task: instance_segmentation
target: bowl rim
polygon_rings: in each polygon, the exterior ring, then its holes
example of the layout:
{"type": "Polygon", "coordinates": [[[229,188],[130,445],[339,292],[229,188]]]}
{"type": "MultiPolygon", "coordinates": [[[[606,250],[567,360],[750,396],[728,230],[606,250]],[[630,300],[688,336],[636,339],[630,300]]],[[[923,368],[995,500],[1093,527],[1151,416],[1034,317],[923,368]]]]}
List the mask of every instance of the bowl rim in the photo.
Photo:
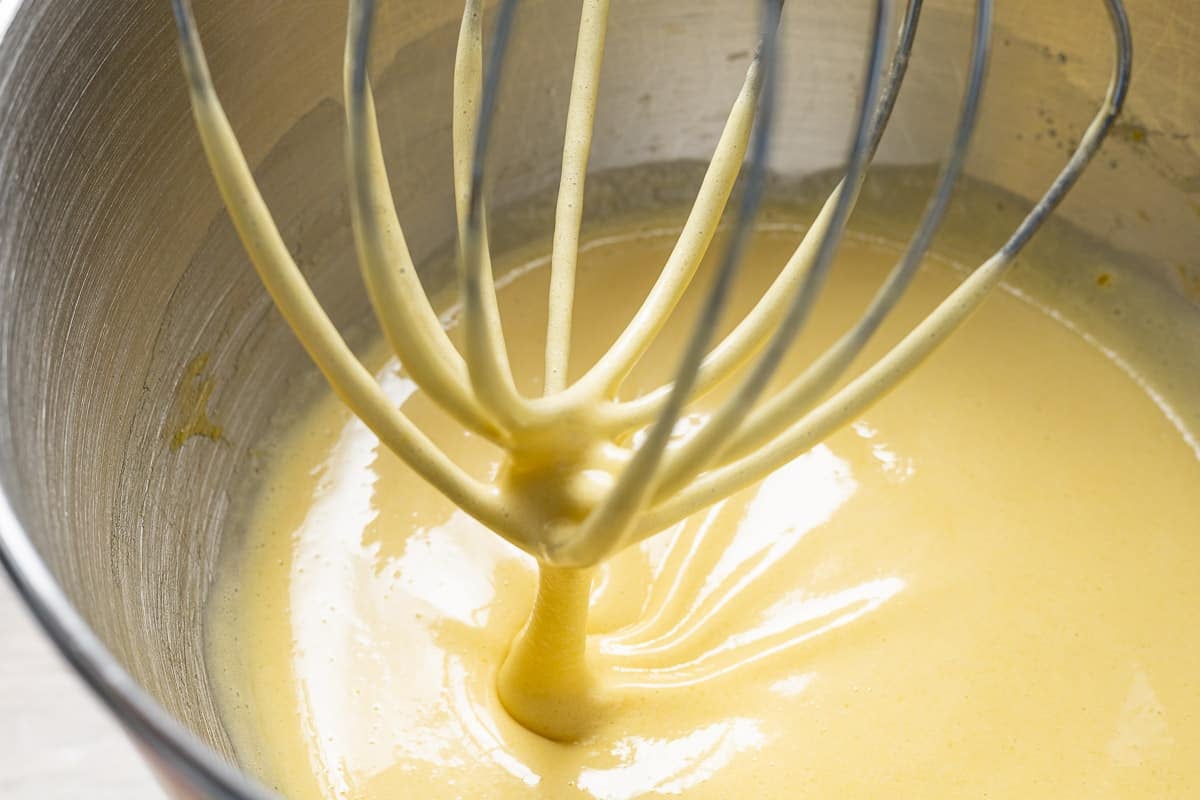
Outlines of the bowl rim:
{"type": "Polygon", "coordinates": [[[6,486],[0,484],[0,560],[21,598],[67,662],[121,724],[156,769],[166,768],[168,777],[179,777],[204,796],[232,800],[276,800],[276,796],[230,765],[213,750],[188,731],[138,684],[106,647],[68,599],[25,532],[8,499],[6,486]]]}
{"type": "MultiPolygon", "coordinates": [[[[143,689],[110,652],[68,598],[27,533],[12,504],[12,487],[0,476],[0,562],[33,617],[74,671],[115,717],[153,768],[160,782],[176,780],[199,796],[237,800],[275,800],[279,797],[237,769],[190,732],[143,689]]],[[[16,50],[21,33],[30,30],[51,4],[32,0],[0,0],[0,77],[11,69],[11,50],[16,50]]],[[[0,416],[10,417],[7,392],[0,390],[0,416]]]]}

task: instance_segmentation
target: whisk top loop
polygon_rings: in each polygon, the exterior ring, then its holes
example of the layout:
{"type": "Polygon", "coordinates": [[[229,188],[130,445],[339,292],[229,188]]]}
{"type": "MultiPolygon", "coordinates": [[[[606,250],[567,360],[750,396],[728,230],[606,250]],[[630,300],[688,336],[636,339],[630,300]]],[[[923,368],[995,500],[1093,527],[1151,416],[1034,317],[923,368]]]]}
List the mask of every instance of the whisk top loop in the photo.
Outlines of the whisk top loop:
{"type": "Polygon", "coordinates": [[[471,516],[522,549],[555,566],[587,567],[762,478],[854,419],[912,372],[979,304],[1080,177],[1106,136],[1125,101],[1133,57],[1129,26],[1121,0],[1103,0],[1113,30],[1114,64],[1106,99],[1061,171],[1005,244],[881,358],[833,391],[909,285],[947,209],[977,121],[988,59],[994,0],[977,0],[965,88],[949,149],[929,201],[907,247],[859,320],[804,370],[769,397],[766,388],[815,304],[900,92],[917,34],[923,2],[907,0],[888,58],[893,0],[874,0],[870,39],[845,174],[778,276],[751,311],[714,345],[713,340],[762,199],[775,116],[783,0],[762,0],[760,46],[745,76],[678,242],[644,302],[606,353],[571,383],[568,379],[574,288],[584,197],[610,9],[610,0],[583,0],[553,240],[544,396],[528,397],[519,392],[512,374],[494,285],[486,209],[487,155],[508,47],[517,23],[517,0],[500,0],[485,67],[482,0],[466,0],[455,63],[453,152],[464,344],[461,352],[445,333],[421,284],[392,199],[367,69],[375,0],[350,0],[345,61],[347,152],[352,221],[361,272],[379,324],[407,373],[438,405],[466,428],[505,449],[507,458],[498,480],[489,484],[467,475],[389,401],[329,320],[282,241],[213,88],[188,0],[172,0],[197,126],[220,191],[252,261],[278,308],[337,394],[407,464],[471,516]],[[621,399],[620,386],[675,311],[728,211],[732,220],[715,275],[672,382],[638,398],[621,399]],[[688,436],[678,436],[677,424],[688,406],[726,382],[733,390],[688,436]],[[729,208],[740,175],[743,183],[736,206],[729,208]]]}

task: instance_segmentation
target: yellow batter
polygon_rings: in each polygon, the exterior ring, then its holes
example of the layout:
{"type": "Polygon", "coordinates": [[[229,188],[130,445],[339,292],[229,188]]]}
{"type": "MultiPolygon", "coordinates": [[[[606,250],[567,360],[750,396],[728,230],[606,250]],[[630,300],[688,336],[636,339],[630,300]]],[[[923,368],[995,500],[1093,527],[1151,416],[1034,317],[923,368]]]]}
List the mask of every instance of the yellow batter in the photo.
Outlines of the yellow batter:
{"type": "MultiPolygon", "coordinates": [[[[515,723],[497,698],[499,670],[533,603],[536,577],[532,560],[481,527],[418,479],[331,395],[312,405],[278,444],[242,540],[227,549],[208,624],[210,668],[241,759],[290,798],[515,797],[1116,798],[1200,797],[1200,581],[1200,456],[1154,401],[1113,361],[1031,304],[1000,292],[906,384],[854,425],[742,493],[601,565],[593,577],[586,669],[548,668],[521,677],[537,689],[568,675],[591,680],[571,745],[552,742],[515,723]]],[[[579,259],[572,364],[591,364],[623,327],[671,248],[673,232],[591,242],[579,259]]],[[[897,255],[889,244],[851,238],[805,339],[780,373],[788,376],[854,319],[897,255]]],[[[508,273],[500,297],[516,375],[529,395],[539,394],[544,335],[548,270],[532,262],[508,273]]],[[[454,459],[478,478],[495,478],[500,451],[448,421],[392,364],[380,370],[385,391],[454,459]]],[[[738,319],[791,253],[799,234],[784,228],[759,235],[728,318],[738,319]]],[[[952,268],[931,262],[879,338],[885,343],[906,330],[958,280],[952,268]]],[[[658,385],[676,360],[696,290],[626,386],[630,396],[658,385]]]]}

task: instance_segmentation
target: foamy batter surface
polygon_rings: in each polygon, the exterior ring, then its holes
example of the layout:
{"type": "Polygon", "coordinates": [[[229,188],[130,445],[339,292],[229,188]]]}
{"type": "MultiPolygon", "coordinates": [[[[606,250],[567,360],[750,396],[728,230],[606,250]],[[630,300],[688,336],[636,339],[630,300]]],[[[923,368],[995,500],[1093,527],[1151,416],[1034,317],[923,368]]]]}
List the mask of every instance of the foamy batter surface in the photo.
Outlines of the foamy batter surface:
{"type": "MultiPolygon", "coordinates": [[[[513,723],[495,696],[496,672],[531,606],[536,580],[533,562],[467,517],[419,480],[330,394],[308,409],[276,448],[242,540],[229,548],[209,612],[209,664],[239,755],[265,782],[292,798],[507,797],[883,797],[1156,798],[1200,796],[1200,639],[1193,630],[1200,605],[1200,458],[1158,405],[1113,361],[1028,302],[998,292],[930,362],[861,420],[752,488],[617,557],[598,570],[592,600],[588,657],[610,702],[580,744],[554,744],[513,723]]],[[[580,258],[573,365],[591,364],[623,326],[671,248],[670,232],[592,245],[580,258]]],[[[891,245],[851,238],[786,376],[851,323],[898,254],[891,245]]],[[[538,261],[509,273],[501,297],[515,368],[529,394],[539,390],[548,270],[538,261]]],[[[499,453],[444,418],[391,363],[380,371],[385,389],[456,460],[481,477],[495,474],[499,453]]],[[[780,229],[760,235],[743,272],[730,319],[750,305],[790,254],[800,234],[780,229]]],[[[879,339],[890,342],[947,292],[958,277],[947,265],[929,264],[879,339]]],[[[626,388],[631,393],[657,386],[673,365],[699,292],[694,292],[626,388]]]]}

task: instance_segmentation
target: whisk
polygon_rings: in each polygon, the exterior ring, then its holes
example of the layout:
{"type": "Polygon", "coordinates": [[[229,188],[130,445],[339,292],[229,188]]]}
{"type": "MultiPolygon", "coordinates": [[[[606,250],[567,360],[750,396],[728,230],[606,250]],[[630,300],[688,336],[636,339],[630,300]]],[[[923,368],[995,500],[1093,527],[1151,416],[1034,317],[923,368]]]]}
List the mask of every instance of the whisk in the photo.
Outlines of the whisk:
{"type": "Polygon", "coordinates": [[[647,297],[605,354],[573,382],[568,382],[573,297],[583,202],[611,0],[583,0],[553,237],[543,396],[529,397],[518,391],[511,371],[493,281],[485,203],[489,139],[518,1],[499,1],[485,69],[482,0],[466,0],[455,64],[453,150],[464,346],[461,353],[444,331],[421,285],[389,190],[367,67],[375,0],[350,0],[344,76],[352,224],[362,275],[381,329],[413,382],[466,429],[504,448],[506,464],[495,484],[475,479],[448,458],[386,395],[339,335],[290,255],[256,186],[213,86],[188,0],[172,0],[196,122],[215,178],[246,249],[270,295],[335,392],[406,464],[477,521],[548,565],[585,568],[768,475],[851,421],[910,374],[976,308],[1082,174],[1118,116],[1128,89],[1132,55],[1129,25],[1121,0],[1103,0],[1114,36],[1114,67],[1105,100],[1064,167],[1007,241],[881,358],[836,390],[846,371],[906,291],[946,211],[978,117],[988,57],[993,1],[976,2],[966,85],[948,152],[924,212],[906,249],[857,322],[806,368],[769,397],[766,389],[817,300],[900,90],[920,19],[922,0],[908,0],[892,40],[894,0],[874,0],[865,68],[844,176],[820,210],[799,246],[753,309],[715,346],[715,332],[763,198],[775,110],[783,0],[763,0],[760,41],[679,239],[647,297]],[[620,398],[622,383],[666,323],[700,266],[741,177],[727,242],[673,381],[635,399],[620,398]],[[721,384],[730,384],[730,393],[689,436],[674,435],[686,407],[721,384]]]}

